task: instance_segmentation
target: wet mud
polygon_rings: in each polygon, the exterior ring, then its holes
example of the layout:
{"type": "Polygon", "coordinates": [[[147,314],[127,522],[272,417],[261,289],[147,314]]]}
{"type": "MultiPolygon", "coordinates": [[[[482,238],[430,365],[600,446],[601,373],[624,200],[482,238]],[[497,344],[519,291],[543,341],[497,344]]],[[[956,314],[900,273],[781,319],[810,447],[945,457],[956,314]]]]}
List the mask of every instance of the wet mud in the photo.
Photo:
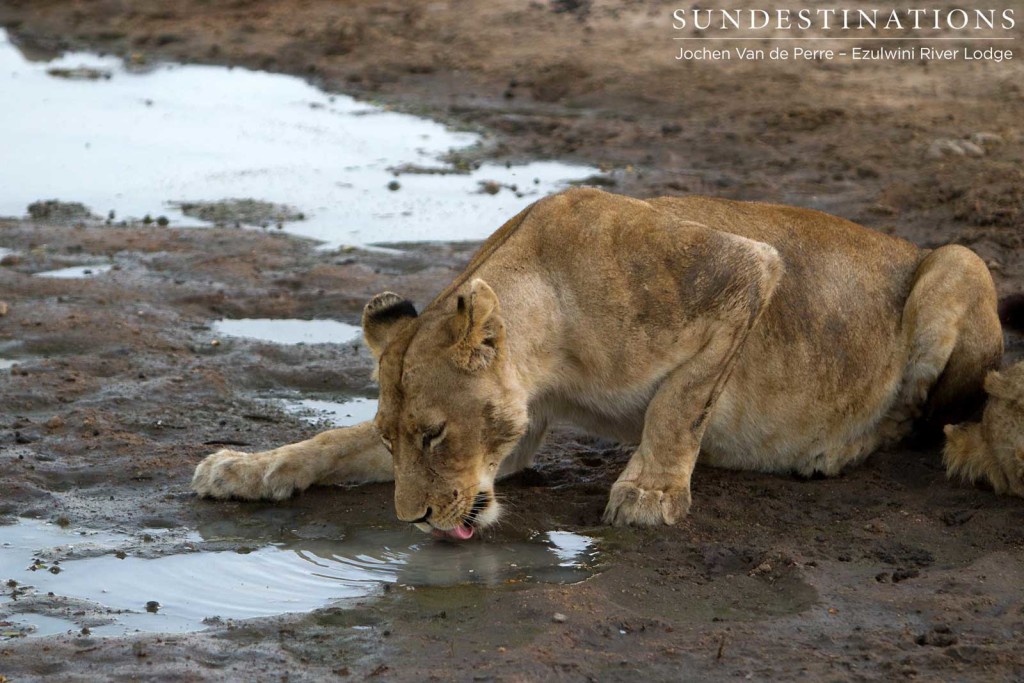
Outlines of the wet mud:
{"type": "MultiPolygon", "coordinates": [[[[198,632],[135,633],[132,620],[174,618],[174,596],[140,593],[124,606],[73,593],[77,562],[138,563],[209,557],[208,574],[189,581],[198,595],[222,585],[216,558],[259,560],[264,552],[336,558],[353,534],[383,546],[410,532],[394,520],[390,486],[313,490],[279,504],[200,501],[188,491],[191,471],[203,455],[222,447],[256,451],[306,437],[352,413],[296,413],[296,401],[339,403],[375,396],[368,351],[344,332],[281,343],[224,329],[221,320],[328,320],[355,326],[367,298],[389,288],[424,304],[467,263],[473,243],[405,244],[392,249],[324,247],[282,231],[106,223],[107,206],[87,207],[101,214],[0,219],[0,224],[0,464],[0,553],[13,551],[25,526],[98,540],[94,546],[27,556],[41,579],[4,584],[0,607],[0,672],[10,680],[186,679],[585,680],[784,678],[851,680],[886,678],[1013,680],[1024,676],[1024,501],[947,481],[935,446],[906,445],[881,452],[838,478],[808,480],[697,467],[692,514],[676,527],[646,530],[604,528],[599,523],[608,488],[629,457],[628,451],[569,430],[556,433],[533,469],[499,486],[510,512],[501,526],[467,548],[467,558],[484,545],[532,548],[551,560],[544,533],[569,532],[595,540],[585,575],[545,582],[530,572],[496,573],[494,581],[375,581],[371,591],[289,613],[246,617],[202,609],[198,632]],[[79,277],[39,277],[66,268],[80,268],[79,277]]],[[[106,2],[86,12],[70,2],[36,0],[0,6],[0,21],[25,55],[44,60],[65,49],[104,51],[143,66],[164,60],[247,66],[311,78],[320,86],[471,128],[485,137],[474,158],[451,159],[452,169],[476,163],[557,159],[599,168],[603,185],[635,195],[701,193],[820,207],[926,246],[965,243],[987,259],[1002,295],[1024,290],[1019,63],[986,70],[971,65],[826,67],[669,65],[651,35],[668,10],[627,3],[364,3],[342,14],[333,2],[133,3],[131,11],[106,2]]],[[[1024,357],[1024,339],[1007,333],[1007,361],[1024,357]]],[[[411,172],[392,175],[401,186],[415,177],[457,178],[411,172]]],[[[74,202],[81,198],[50,193],[26,199],[74,202]]]]}

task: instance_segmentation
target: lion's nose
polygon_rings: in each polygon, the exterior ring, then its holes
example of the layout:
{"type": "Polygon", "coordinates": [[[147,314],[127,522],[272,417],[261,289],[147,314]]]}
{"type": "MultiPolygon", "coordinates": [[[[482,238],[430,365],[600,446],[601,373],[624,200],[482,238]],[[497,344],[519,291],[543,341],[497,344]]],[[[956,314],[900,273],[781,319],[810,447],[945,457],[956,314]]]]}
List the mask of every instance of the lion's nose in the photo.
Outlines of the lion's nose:
{"type": "Polygon", "coordinates": [[[412,515],[403,515],[401,510],[398,512],[398,516],[401,521],[408,522],[414,524],[423,523],[427,523],[432,513],[432,508],[428,506],[423,514],[416,518],[410,518],[412,515]]]}

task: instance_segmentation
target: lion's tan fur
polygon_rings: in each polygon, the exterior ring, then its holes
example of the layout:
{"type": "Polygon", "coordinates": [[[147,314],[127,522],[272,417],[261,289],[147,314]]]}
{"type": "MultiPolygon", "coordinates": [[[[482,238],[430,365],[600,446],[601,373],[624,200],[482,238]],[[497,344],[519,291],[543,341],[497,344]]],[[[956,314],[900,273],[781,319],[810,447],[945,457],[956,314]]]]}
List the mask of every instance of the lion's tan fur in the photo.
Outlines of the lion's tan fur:
{"type": "MultiPolygon", "coordinates": [[[[951,245],[929,252],[833,216],[805,209],[695,197],[640,200],[578,188],[539,201],[512,219],[487,241],[464,272],[418,315],[399,296],[388,293],[371,300],[363,319],[366,341],[377,358],[381,393],[375,431],[388,443],[385,451],[372,431],[333,430],[312,441],[268,452],[321,473],[319,482],[385,478],[393,455],[398,517],[447,530],[466,519],[479,495],[490,501],[475,521],[482,526],[498,517],[492,494],[495,477],[528,466],[549,425],[565,421],[638,447],[612,490],[604,519],[613,524],[673,523],[689,510],[691,474],[696,460],[730,468],[832,474],[907,434],[914,420],[979,391],[986,372],[997,367],[1003,350],[994,287],[984,262],[966,248],[951,245]],[[365,469],[330,464],[360,453],[365,469]]],[[[260,489],[226,476],[246,456],[230,452],[210,456],[197,470],[194,488],[205,495],[265,496],[267,468],[260,489]]],[[[310,476],[295,477],[270,489],[303,488],[310,476]]]]}
{"type": "Polygon", "coordinates": [[[972,482],[983,481],[991,485],[996,493],[1024,496],[1024,361],[1001,372],[992,371],[984,381],[988,398],[981,422],[945,426],[947,441],[943,454],[949,477],[972,482]]]}

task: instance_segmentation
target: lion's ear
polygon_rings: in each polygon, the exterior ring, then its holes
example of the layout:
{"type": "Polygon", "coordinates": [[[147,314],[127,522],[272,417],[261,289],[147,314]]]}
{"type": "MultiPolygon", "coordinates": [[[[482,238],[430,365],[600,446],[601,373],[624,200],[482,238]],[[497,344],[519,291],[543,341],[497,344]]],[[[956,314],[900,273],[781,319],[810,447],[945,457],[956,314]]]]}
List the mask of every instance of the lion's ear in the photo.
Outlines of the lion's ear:
{"type": "Polygon", "coordinates": [[[476,371],[484,368],[491,364],[502,350],[505,342],[505,328],[501,318],[497,295],[484,280],[477,278],[471,282],[468,293],[458,296],[455,310],[450,325],[453,342],[451,349],[455,362],[461,367],[470,371],[476,371]]]}
{"type": "Polygon", "coordinates": [[[378,360],[389,342],[398,322],[418,317],[416,310],[411,302],[392,292],[384,292],[373,297],[364,308],[362,316],[362,325],[364,338],[374,356],[378,360]]]}

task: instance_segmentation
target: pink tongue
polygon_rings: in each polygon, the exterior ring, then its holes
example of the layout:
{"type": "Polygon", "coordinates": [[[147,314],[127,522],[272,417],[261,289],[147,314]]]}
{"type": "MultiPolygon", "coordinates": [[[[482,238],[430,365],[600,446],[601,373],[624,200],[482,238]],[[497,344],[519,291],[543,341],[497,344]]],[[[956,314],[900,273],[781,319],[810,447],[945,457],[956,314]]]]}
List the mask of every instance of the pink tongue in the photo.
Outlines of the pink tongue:
{"type": "Polygon", "coordinates": [[[432,534],[436,537],[451,538],[459,540],[467,540],[472,537],[474,532],[473,527],[465,524],[460,524],[459,526],[449,530],[445,530],[433,529],[432,534]]]}

